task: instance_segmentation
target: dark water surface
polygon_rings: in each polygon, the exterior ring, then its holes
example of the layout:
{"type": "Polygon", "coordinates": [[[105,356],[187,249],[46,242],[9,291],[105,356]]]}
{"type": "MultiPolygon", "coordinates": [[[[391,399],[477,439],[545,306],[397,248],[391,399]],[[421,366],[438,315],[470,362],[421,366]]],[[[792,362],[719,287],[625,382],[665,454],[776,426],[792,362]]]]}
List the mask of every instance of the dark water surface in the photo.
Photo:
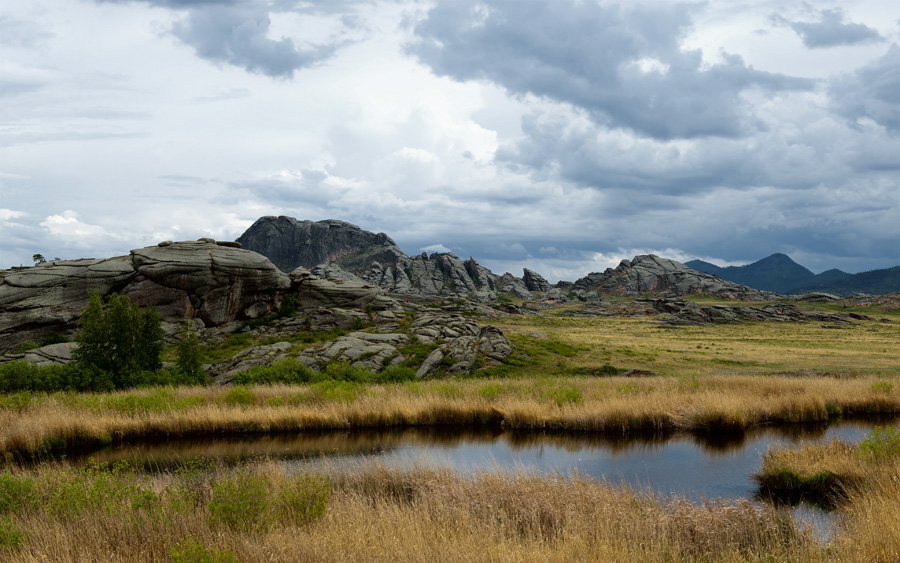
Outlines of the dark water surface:
{"type": "MultiPolygon", "coordinates": [[[[258,458],[281,459],[294,466],[307,466],[346,461],[349,468],[359,463],[376,462],[408,467],[415,465],[449,467],[465,474],[487,470],[574,474],[650,489],[660,494],[681,496],[697,501],[705,499],[754,498],[756,487],[750,476],[761,468],[761,457],[770,447],[795,447],[802,443],[819,443],[837,439],[858,443],[876,426],[900,426],[900,417],[859,420],[845,420],[826,426],[775,426],[754,428],[742,434],[705,436],[683,433],[649,436],[612,437],[594,434],[517,432],[498,429],[421,428],[364,430],[271,435],[267,434],[198,440],[194,439],[122,445],[99,451],[69,454],[69,462],[78,463],[126,460],[149,471],[172,469],[200,456],[235,464],[258,458]]],[[[795,518],[813,526],[819,534],[827,537],[831,524],[826,510],[795,498],[789,511],[795,518]]]]}

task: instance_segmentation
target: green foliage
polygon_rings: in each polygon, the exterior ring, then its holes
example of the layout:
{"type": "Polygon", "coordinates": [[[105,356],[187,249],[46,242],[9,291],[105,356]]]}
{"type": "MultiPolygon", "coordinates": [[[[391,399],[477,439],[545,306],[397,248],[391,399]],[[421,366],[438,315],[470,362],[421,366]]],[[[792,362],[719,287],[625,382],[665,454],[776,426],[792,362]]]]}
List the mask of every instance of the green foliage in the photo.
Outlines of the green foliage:
{"type": "Polygon", "coordinates": [[[390,383],[409,382],[417,380],[416,371],[404,365],[391,364],[378,373],[373,373],[369,380],[374,383],[390,383]]]}
{"type": "Polygon", "coordinates": [[[246,372],[241,372],[234,375],[232,383],[239,385],[281,384],[304,384],[323,380],[326,376],[309,369],[295,358],[288,358],[275,362],[270,366],[254,366],[246,372]]]}
{"type": "Polygon", "coordinates": [[[278,312],[276,313],[275,318],[277,319],[295,316],[299,303],[299,299],[297,294],[289,293],[284,296],[278,312]]]}
{"type": "Polygon", "coordinates": [[[64,336],[60,335],[52,335],[44,338],[40,340],[39,345],[41,347],[60,343],[64,343],[68,341],[64,336]]]}
{"type": "Polygon", "coordinates": [[[289,479],[278,492],[277,499],[277,505],[278,521],[283,522],[291,522],[297,525],[304,525],[317,520],[323,516],[331,494],[331,485],[328,476],[306,472],[300,472],[289,479]]]}
{"type": "Polygon", "coordinates": [[[360,367],[355,367],[347,362],[333,362],[326,365],[325,370],[325,375],[330,379],[338,381],[346,381],[363,383],[368,382],[372,379],[372,373],[367,369],[360,367]]]}
{"type": "Polygon", "coordinates": [[[94,370],[109,373],[113,388],[125,388],[139,383],[140,372],[158,370],[161,366],[160,356],[163,346],[163,335],[161,325],[161,316],[152,308],[142,311],[126,297],[112,294],[104,306],[98,292],[94,291],[80,321],[82,329],[76,338],[79,345],[73,352],[73,359],[77,365],[88,370],[94,370]]]}
{"type": "Polygon", "coordinates": [[[831,419],[842,418],[842,410],[840,406],[836,404],[832,403],[826,403],[825,407],[828,418],[831,419]]]}
{"type": "Polygon", "coordinates": [[[361,330],[367,327],[368,323],[362,318],[356,317],[352,320],[351,327],[352,330],[361,330]]]}
{"type": "Polygon", "coordinates": [[[186,382],[201,384],[208,381],[206,375],[201,366],[199,344],[199,342],[191,319],[185,317],[180,330],[180,340],[176,346],[176,370],[181,378],[186,382]]]}
{"type": "Polygon", "coordinates": [[[314,384],[310,388],[309,394],[302,397],[302,401],[312,400],[315,401],[331,401],[351,403],[355,400],[359,394],[365,392],[364,386],[360,383],[348,381],[335,381],[331,380],[314,384]]]}
{"type": "Polygon", "coordinates": [[[894,390],[895,386],[893,382],[885,380],[879,380],[871,384],[871,388],[872,392],[878,393],[889,394],[894,390]]]}
{"type": "Polygon", "coordinates": [[[228,390],[223,400],[226,404],[233,405],[241,405],[248,406],[256,403],[256,396],[251,389],[241,386],[235,386],[228,390]]]}
{"type": "Polygon", "coordinates": [[[237,563],[237,559],[231,551],[219,551],[206,547],[190,536],[183,539],[170,549],[169,554],[173,563],[237,563]]]}
{"type": "Polygon", "coordinates": [[[63,390],[84,391],[104,391],[113,389],[113,382],[109,373],[92,366],[85,366],[71,362],[65,365],[55,365],[39,366],[23,361],[14,361],[0,365],[0,392],[7,393],[13,393],[21,391],[42,392],[50,392],[63,390]]]}
{"type": "Polygon", "coordinates": [[[0,548],[7,549],[16,548],[23,544],[24,540],[24,535],[22,531],[18,529],[12,521],[7,517],[2,517],[0,520],[0,548]]]}
{"type": "Polygon", "coordinates": [[[502,391],[501,385],[494,383],[483,386],[479,387],[477,390],[478,395],[489,400],[493,400],[499,397],[502,391]]]}
{"type": "Polygon", "coordinates": [[[417,369],[427,357],[430,353],[439,347],[439,343],[426,343],[412,342],[404,346],[398,348],[399,353],[407,358],[402,364],[413,369],[417,369]]]}
{"type": "Polygon", "coordinates": [[[29,350],[40,348],[39,344],[35,342],[28,341],[26,342],[22,342],[16,350],[16,353],[23,353],[29,350]]]}
{"type": "Polygon", "coordinates": [[[545,391],[546,396],[555,402],[560,407],[570,404],[577,404],[581,402],[583,398],[582,393],[575,387],[568,385],[559,385],[557,386],[551,387],[545,391]]]}
{"type": "Polygon", "coordinates": [[[32,478],[14,475],[8,472],[0,473],[0,515],[5,515],[19,511],[30,504],[35,498],[35,484],[32,478]]]}
{"type": "Polygon", "coordinates": [[[270,525],[268,511],[270,504],[270,493],[265,478],[246,469],[242,469],[212,485],[212,496],[207,504],[211,522],[215,524],[222,524],[233,530],[242,531],[264,530],[270,525]]]}
{"type": "Polygon", "coordinates": [[[892,460],[900,456],[900,429],[896,428],[884,427],[876,426],[858,446],[859,455],[862,459],[870,461],[882,462],[892,460]]]}

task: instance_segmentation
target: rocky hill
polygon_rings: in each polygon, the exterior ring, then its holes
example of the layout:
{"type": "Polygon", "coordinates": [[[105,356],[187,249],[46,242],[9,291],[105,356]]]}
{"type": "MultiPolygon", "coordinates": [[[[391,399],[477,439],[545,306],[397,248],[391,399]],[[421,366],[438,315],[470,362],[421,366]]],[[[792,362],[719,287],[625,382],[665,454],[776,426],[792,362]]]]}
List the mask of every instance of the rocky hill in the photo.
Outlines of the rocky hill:
{"type": "Polygon", "coordinates": [[[464,297],[482,301],[495,301],[498,295],[505,292],[526,299],[533,298],[531,291],[544,291],[550,286],[543,278],[533,272],[523,279],[507,274],[500,277],[477,263],[474,258],[463,260],[452,253],[437,253],[408,256],[384,233],[371,233],[349,223],[333,220],[315,222],[298,220],[290,217],[267,216],[259,219],[237,240],[243,247],[266,256],[283,271],[290,271],[297,267],[314,268],[321,275],[337,279],[360,279],[392,293],[432,296],[464,297]]]}
{"type": "MultiPolygon", "coordinates": [[[[417,353],[404,348],[413,341],[428,345],[429,355],[413,366],[419,378],[438,373],[453,375],[500,363],[513,351],[509,342],[496,327],[478,325],[473,319],[444,309],[400,301],[365,281],[333,281],[318,277],[301,267],[286,275],[260,254],[240,248],[238,243],[206,240],[162,243],[156,246],[132,250],[129,256],[44,263],[33,267],[0,271],[0,353],[15,351],[22,342],[38,342],[49,337],[69,339],[78,331],[78,321],[94,290],[104,296],[116,292],[143,306],[155,306],[163,318],[163,331],[172,336],[185,318],[190,318],[208,344],[222,343],[224,334],[236,330],[277,342],[241,351],[232,358],[205,369],[220,382],[227,382],[235,373],[288,358],[288,353],[312,369],[322,370],[331,362],[343,362],[375,371],[399,362],[408,366],[417,353]],[[357,329],[318,346],[292,350],[297,332],[333,332],[342,331],[357,329]],[[289,295],[297,308],[285,313],[281,306],[289,295]],[[251,328],[240,321],[258,320],[251,328]]],[[[67,342],[0,357],[0,362],[21,359],[38,363],[69,361],[72,344],[67,342]]]]}
{"type": "Polygon", "coordinates": [[[695,294],[703,294],[714,295],[730,299],[759,301],[768,300],[775,300],[785,297],[776,293],[757,290],[722,279],[714,275],[692,269],[682,263],[652,255],[640,255],[631,260],[624,260],[614,269],[610,268],[602,273],[592,273],[576,281],[572,287],[573,294],[580,296],[595,292],[605,295],[628,296],[681,296],[695,294]]]}

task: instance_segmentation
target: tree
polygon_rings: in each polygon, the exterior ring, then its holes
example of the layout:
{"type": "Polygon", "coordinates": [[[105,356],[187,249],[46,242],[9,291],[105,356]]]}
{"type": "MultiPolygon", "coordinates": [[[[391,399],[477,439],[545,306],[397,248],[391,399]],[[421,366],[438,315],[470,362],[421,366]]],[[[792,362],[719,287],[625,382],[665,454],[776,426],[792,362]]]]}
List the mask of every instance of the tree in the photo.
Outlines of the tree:
{"type": "Polygon", "coordinates": [[[98,292],[94,291],[80,321],[82,329],[75,339],[79,346],[73,351],[73,360],[82,368],[109,373],[114,387],[119,388],[132,386],[140,382],[141,372],[158,370],[162,366],[160,356],[164,343],[160,316],[153,307],[142,311],[128,297],[112,294],[104,305],[98,292]]]}
{"type": "Polygon", "coordinates": [[[35,265],[41,264],[46,262],[46,260],[41,253],[37,253],[32,255],[32,260],[34,261],[35,265]]]}
{"type": "Polygon", "coordinates": [[[181,338],[176,347],[176,368],[183,383],[206,383],[206,375],[201,366],[200,356],[199,343],[191,318],[185,318],[180,331],[181,338]]]}

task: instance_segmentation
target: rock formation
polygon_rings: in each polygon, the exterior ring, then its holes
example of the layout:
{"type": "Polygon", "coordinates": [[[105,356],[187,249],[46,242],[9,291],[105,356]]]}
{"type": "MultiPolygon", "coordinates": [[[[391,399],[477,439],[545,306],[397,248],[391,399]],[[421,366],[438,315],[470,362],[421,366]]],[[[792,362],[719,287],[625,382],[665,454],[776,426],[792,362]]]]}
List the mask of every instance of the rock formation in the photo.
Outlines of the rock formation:
{"type": "Polygon", "coordinates": [[[576,281],[572,287],[573,294],[584,298],[586,293],[597,292],[604,295],[627,296],[635,297],[644,295],[661,296],[681,296],[693,294],[702,294],[715,295],[729,299],[755,301],[781,299],[785,297],[771,292],[760,291],[723,280],[713,275],[694,270],[678,262],[653,255],[640,255],[630,261],[624,260],[614,269],[610,268],[602,273],[592,273],[576,281]]]}
{"type": "Polygon", "coordinates": [[[176,326],[186,315],[198,319],[205,327],[221,327],[237,321],[262,317],[276,310],[281,296],[291,287],[291,280],[264,257],[254,252],[236,248],[231,241],[220,245],[210,238],[197,241],[172,243],[167,241],[157,246],[133,250],[129,256],[99,259],[52,262],[32,267],[1,272],[0,285],[0,352],[14,349],[21,343],[59,335],[71,337],[78,328],[78,320],[94,289],[104,296],[117,291],[142,306],[155,305],[165,321],[176,326]]]}
{"type": "MultiPolygon", "coordinates": [[[[290,217],[260,217],[238,240],[244,248],[257,252],[267,257],[283,271],[289,272],[298,267],[310,269],[318,276],[349,281],[354,277],[370,283],[386,291],[401,294],[466,298],[487,302],[495,300],[498,292],[508,291],[497,287],[499,277],[470,258],[464,261],[452,253],[437,253],[408,256],[384,233],[371,233],[349,223],[333,220],[315,222],[298,220],[290,217]]],[[[517,297],[532,298],[525,285],[521,283],[522,294],[516,285],[517,297]]],[[[536,283],[550,287],[545,280],[532,272],[536,283]]]]}

